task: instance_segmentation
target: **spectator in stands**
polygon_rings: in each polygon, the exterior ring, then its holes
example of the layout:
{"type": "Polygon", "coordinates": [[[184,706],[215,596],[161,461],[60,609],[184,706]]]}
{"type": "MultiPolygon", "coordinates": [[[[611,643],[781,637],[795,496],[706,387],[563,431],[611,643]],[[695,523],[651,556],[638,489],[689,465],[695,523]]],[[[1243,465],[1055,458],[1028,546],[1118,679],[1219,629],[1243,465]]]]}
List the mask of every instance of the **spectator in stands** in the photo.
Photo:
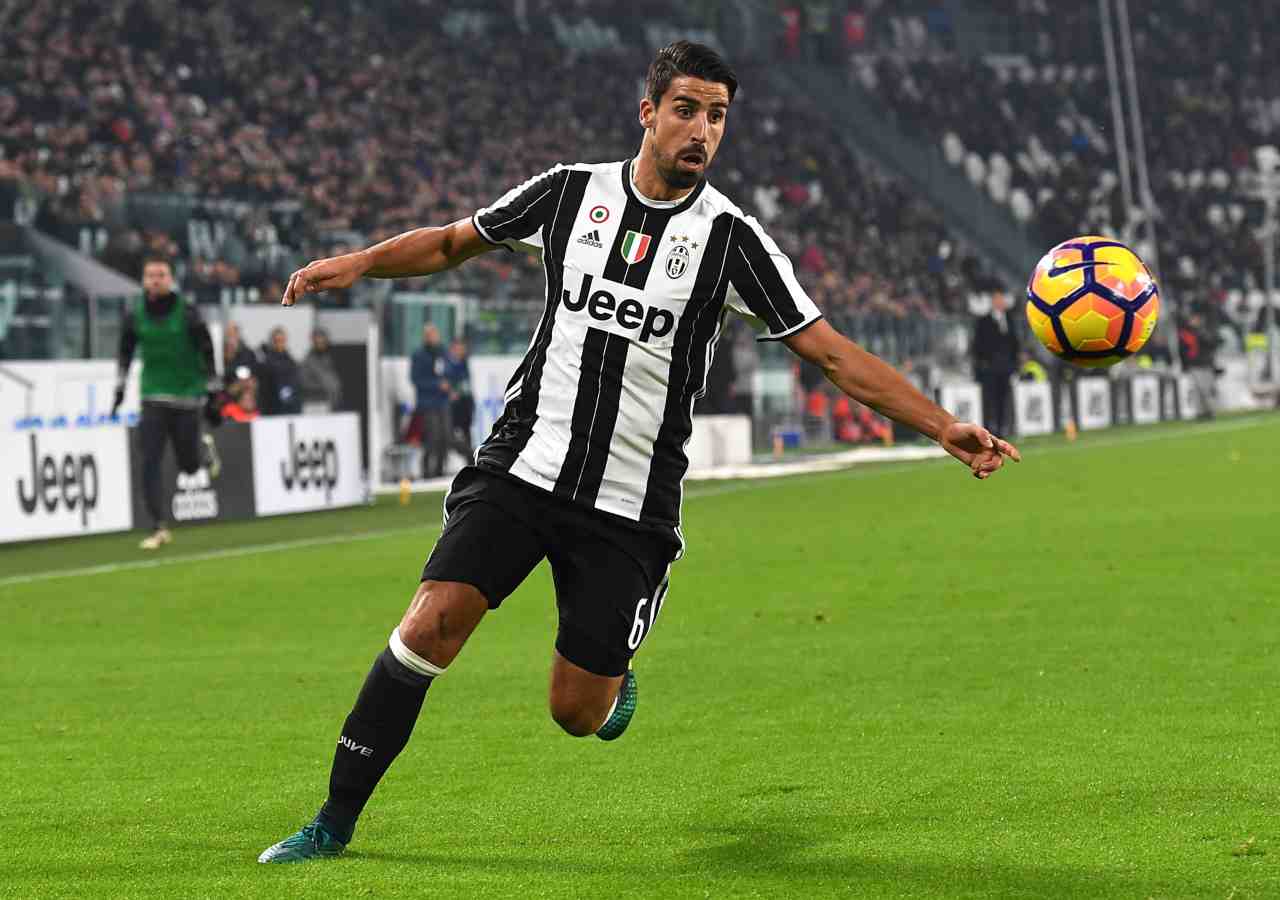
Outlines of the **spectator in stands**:
{"type": "Polygon", "coordinates": [[[240,370],[246,370],[249,375],[257,376],[258,359],[251,349],[242,343],[241,334],[238,324],[230,321],[226,326],[224,337],[223,355],[224,383],[228,388],[233,383],[246,377],[240,370]]]}
{"type": "Polygon", "coordinates": [[[450,429],[453,447],[465,458],[470,459],[472,455],[471,431],[474,417],[475,403],[471,385],[469,355],[466,343],[459,337],[450,343],[445,362],[445,378],[449,386],[450,429]]]}
{"type": "Polygon", "coordinates": [[[1215,371],[1215,355],[1217,339],[1205,325],[1202,315],[1198,312],[1193,312],[1183,320],[1179,330],[1179,341],[1181,361],[1184,368],[1191,376],[1199,402],[1198,418],[1207,419],[1214,417],[1215,371]]]}
{"type": "MultiPolygon", "coordinates": [[[[67,3],[56,0],[27,0],[0,14],[0,179],[8,171],[44,199],[41,226],[77,245],[85,227],[110,233],[103,256],[132,272],[142,253],[162,253],[175,262],[191,289],[210,301],[242,287],[278,299],[285,276],[299,261],[389,236],[421,222],[470,216],[494,183],[515,183],[565,157],[573,135],[589,134],[598,159],[621,159],[634,149],[631,129],[611,113],[634,96],[633,61],[649,55],[643,28],[621,27],[619,44],[571,53],[552,29],[519,28],[519,23],[540,21],[563,4],[526,4],[522,15],[492,15],[493,3],[376,3],[354,18],[332,3],[311,4],[308,16],[281,15],[279,4],[67,3]],[[488,78],[451,81],[449,103],[415,102],[421,83],[438,83],[471,64],[483,54],[488,78]],[[491,24],[463,41],[450,33],[438,5],[459,13],[482,12],[491,24]],[[343,110],[298,114],[299,99],[321,96],[343,110]],[[158,227],[143,193],[164,198],[156,211],[183,211],[158,227]],[[390,34],[411,65],[385,65],[390,34]],[[324,129],[325,141],[310,140],[308,132],[324,129]]],[[[734,146],[722,150],[723,178],[757,203],[781,247],[807,267],[800,277],[820,307],[847,317],[875,314],[882,325],[952,306],[971,288],[958,264],[964,253],[939,256],[942,220],[927,204],[850,150],[829,121],[775,89],[764,65],[741,73],[754,88],[734,146]]],[[[783,5],[797,55],[813,41],[832,49],[878,45],[891,21],[917,22],[906,34],[922,31],[931,7],[920,0],[818,4],[791,0],[783,5]]],[[[537,262],[494,253],[434,282],[481,295],[541,302],[537,262]]],[[[623,5],[576,4],[582,21],[625,22],[623,5]]],[[[668,3],[672,13],[732,19],[727,3],[668,3]]],[[[644,20],[661,19],[652,1],[643,5],[644,20]]],[[[953,83],[937,93],[951,104],[953,83]]]]}
{"type": "Polygon", "coordinates": [[[270,342],[262,346],[261,379],[261,412],[266,415],[299,414],[302,410],[300,367],[288,351],[287,334],[282,327],[277,326],[271,331],[270,342]]]}
{"type": "Polygon", "coordinates": [[[415,415],[421,417],[423,440],[423,477],[429,479],[443,476],[445,460],[450,441],[449,411],[450,385],[445,376],[446,362],[442,351],[439,331],[435,325],[429,324],[423,328],[423,343],[412,356],[410,377],[416,391],[416,404],[415,415]]]}
{"type": "MultiPolygon", "coordinates": [[[[230,383],[226,389],[227,400],[220,409],[225,421],[248,422],[258,418],[260,414],[257,402],[257,380],[251,375],[246,375],[230,383]]],[[[241,367],[242,371],[247,371],[246,367],[241,367]]]]}
{"type": "Polygon", "coordinates": [[[330,348],[328,332],[321,328],[316,328],[312,333],[312,347],[301,366],[301,380],[304,410],[320,412],[329,412],[337,409],[341,401],[341,382],[330,348]]]}
{"type": "Polygon", "coordinates": [[[1042,383],[1048,381],[1048,373],[1044,366],[1028,352],[1022,351],[1019,356],[1018,379],[1023,382],[1042,383]]]}
{"type": "Polygon", "coordinates": [[[991,311],[976,320],[973,339],[973,351],[975,376],[982,388],[982,401],[985,423],[992,432],[1003,437],[1011,436],[1014,424],[1011,379],[1018,367],[1019,351],[1018,338],[1006,315],[1007,297],[1002,291],[992,294],[991,311]]]}

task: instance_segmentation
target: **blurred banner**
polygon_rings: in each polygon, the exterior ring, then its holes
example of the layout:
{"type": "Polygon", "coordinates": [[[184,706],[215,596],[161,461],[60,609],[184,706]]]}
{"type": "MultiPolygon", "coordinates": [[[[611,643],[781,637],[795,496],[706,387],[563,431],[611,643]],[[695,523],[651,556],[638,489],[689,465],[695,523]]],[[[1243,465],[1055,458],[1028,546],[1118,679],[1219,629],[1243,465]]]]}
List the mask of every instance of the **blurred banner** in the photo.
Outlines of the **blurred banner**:
{"type": "Polygon", "coordinates": [[[57,429],[34,429],[23,432],[0,431],[0,542],[126,530],[132,527],[131,482],[126,430],[118,425],[93,428],[57,429]]]}
{"type": "Polygon", "coordinates": [[[1081,429],[1095,429],[1106,428],[1112,425],[1111,381],[1105,377],[1082,377],[1076,381],[1077,398],[1078,424],[1081,429]]]}
{"type": "MultiPolygon", "coordinates": [[[[105,423],[110,415],[116,377],[116,364],[108,360],[60,360],[56,361],[0,362],[0,431],[30,428],[96,425],[105,423]]],[[[135,365],[128,383],[122,414],[138,410],[139,400],[137,391],[139,366],[135,365]]]]}
{"type": "Polygon", "coordinates": [[[505,405],[505,390],[522,357],[517,355],[485,355],[471,357],[469,363],[473,396],[475,401],[475,413],[472,425],[472,444],[476,447],[487,437],[496,420],[500,416],[505,405]]]}
{"type": "Polygon", "coordinates": [[[1176,389],[1178,417],[1184,420],[1191,420],[1197,418],[1201,413],[1204,406],[1201,394],[1196,382],[1192,375],[1185,372],[1179,375],[1176,382],[1176,389]]]}
{"type": "Polygon", "coordinates": [[[982,422],[982,399],[980,386],[974,382],[950,382],[942,385],[937,392],[937,403],[961,421],[982,422]]]}
{"type": "Polygon", "coordinates": [[[1160,377],[1155,374],[1140,374],[1132,377],[1129,382],[1130,394],[1130,423],[1135,424],[1152,424],[1160,421],[1160,377]]]}
{"type": "Polygon", "coordinates": [[[1052,399],[1052,387],[1047,381],[1031,382],[1018,381],[1014,383],[1013,390],[1016,432],[1019,437],[1048,434],[1054,430],[1052,399]]]}
{"type": "Polygon", "coordinates": [[[692,438],[686,448],[691,472],[724,466],[749,464],[752,458],[752,441],[751,418],[746,415],[695,415],[692,420],[693,428],[692,438]]]}
{"type": "Polygon", "coordinates": [[[253,489],[257,514],[263,516],[355,505],[364,501],[366,496],[362,473],[359,417],[352,412],[326,415],[269,417],[251,422],[253,489]]]}
{"type": "MultiPolygon", "coordinates": [[[[220,471],[215,478],[205,466],[190,474],[178,472],[175,455],[166,450],[162,465],[163,507],[177,524],[198,521],[253,518],[255,514],[253,482],[253,456],[251,446],[251,426],[247,423],[224,422],[220,427],[206,431],[213,436],[220,460],[220,471]]],[[[130,451],[133,489],[132,496],[133,520],[141,526],[149,522],[143,491],[142,454],[139,429],[130,429],[130,451]]]]}

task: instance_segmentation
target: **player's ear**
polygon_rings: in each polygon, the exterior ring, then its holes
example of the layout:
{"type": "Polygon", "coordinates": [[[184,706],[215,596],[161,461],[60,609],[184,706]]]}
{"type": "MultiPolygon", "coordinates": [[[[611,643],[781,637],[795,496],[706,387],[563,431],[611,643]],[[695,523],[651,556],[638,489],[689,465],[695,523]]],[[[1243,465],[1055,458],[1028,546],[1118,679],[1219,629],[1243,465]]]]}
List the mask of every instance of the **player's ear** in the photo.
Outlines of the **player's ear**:
{"type": "Polygon", "coordinates": [[[639,121],[646,130],[653,129],[656,119],[656,106],[647,96],[640,101],[639,121]]]}

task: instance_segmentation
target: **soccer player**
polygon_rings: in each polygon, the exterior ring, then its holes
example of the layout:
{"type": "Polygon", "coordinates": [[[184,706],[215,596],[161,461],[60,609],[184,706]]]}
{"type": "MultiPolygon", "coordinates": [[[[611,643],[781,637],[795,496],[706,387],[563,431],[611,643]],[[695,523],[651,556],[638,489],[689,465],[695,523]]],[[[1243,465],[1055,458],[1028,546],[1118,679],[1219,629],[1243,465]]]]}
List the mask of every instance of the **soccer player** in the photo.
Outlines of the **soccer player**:
{"type": "Polygon", "coordinates": [[[171,264],[163,258],[146,259],[143,269],[143,295],[133,307],[125,310],[118,355],[118,375],[111,416],[117,416],[135,349],[141,352],[142,365],[141,382],[142,412],[139,432],[143,457],[142,472],[145,503],[154,529],[139,545],[143,550],[155,550],[173,540],[168,516],[162,506],[162,461],[166,443],[172,442],[180,471],[188,474],[196,472],[205,461],[212,477],[217,477],[218,459],[211,437],[201,433],[200,410],[213,402],[218,388],[211,337],[195,306],[175,292],[171,264]]]}
{"type": "Polygon", "coordinates": [[[456,476],[445,502],[445,528],[425,565],[420,586],[373,666],[339,734],[326,801],[309,825],[261,853],[260,862],[286,862],[339,855],[352,838],[358,817],[386,769],[407,743],[430,684],[445,672],[486,613],[498,607],[544,557],[551,562],[559,614],[549,698],[552,717],[568,734],[613,740],[623,733],[636,709],[637,687],[629,661],[652,631],[667,596],[670,565],[683,553],[680,512],[693,404],[702,392],[724,316],[731,311],[756,321],[765,340],[778,340],[821,369],[844,393],[937,441],[981,480],[1019,452],[978,425],[958,422],[887,364],[834,331],[795,279],[790,262],[755,221],[704,179],[723,136],[738,80],[728,65],[710,48],[682,41],[660,50],[650,67],[638,119],[644,131],[637,156],[625,162],[556,165],[467,218],[442,227],[414,229],[363,251],[313,262],[291,276],[281,303],[287,306],[310,292],[349,287],[359,277],[399,278],[437,273],[497,248],[540,255],[546,276],[546,307],[526,354],[509,383],[504,411],[474,460],[456,476]]]}

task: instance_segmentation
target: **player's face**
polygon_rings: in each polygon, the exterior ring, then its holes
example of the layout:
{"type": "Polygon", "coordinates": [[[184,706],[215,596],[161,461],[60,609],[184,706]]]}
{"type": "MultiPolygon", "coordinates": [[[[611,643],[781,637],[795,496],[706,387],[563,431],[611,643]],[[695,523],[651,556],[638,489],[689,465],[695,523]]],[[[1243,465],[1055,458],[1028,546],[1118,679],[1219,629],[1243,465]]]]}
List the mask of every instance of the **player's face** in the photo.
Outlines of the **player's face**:
{"type": "Polygon", "coordinates": [[[170,267],[163,263],[149,263],[144,267],[143,278],[144,292],[150,297],[160,297],[173,291],[173,276],[170,267]]]}
{"type": "Polygon", "coordinates": [[[677,188],[691,188],[702,178],[715,155],[723,135],[729,100],[728,89],[724,84],[687,76],[674,78],[656,108],[647,97],[641,103],[641,121],[648,130],[658,173],[670,186],[677,188]]]}

